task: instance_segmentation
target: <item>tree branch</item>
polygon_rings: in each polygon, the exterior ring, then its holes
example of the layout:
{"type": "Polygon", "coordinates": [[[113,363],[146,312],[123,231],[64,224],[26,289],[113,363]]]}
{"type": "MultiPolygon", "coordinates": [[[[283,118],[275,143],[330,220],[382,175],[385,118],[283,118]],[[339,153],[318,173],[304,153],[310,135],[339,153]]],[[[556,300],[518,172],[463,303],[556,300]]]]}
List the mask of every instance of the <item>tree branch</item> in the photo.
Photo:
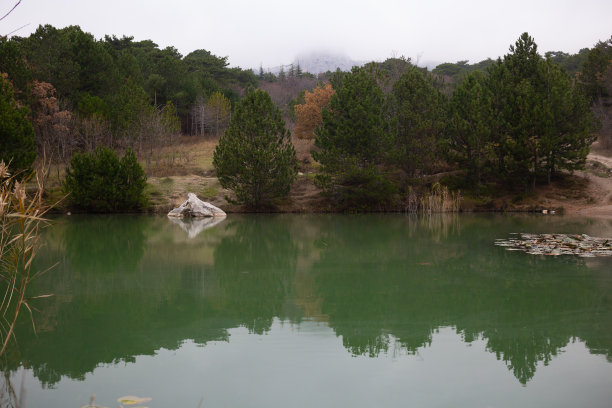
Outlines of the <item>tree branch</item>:
{"type": "Polygon", "coordinates": [[[19,6],[22,0],[18,0],[16,4],[4,15],[1,18],[0,16],[0,21],[1,21],[13,12],[17,6],[19,6]]]}

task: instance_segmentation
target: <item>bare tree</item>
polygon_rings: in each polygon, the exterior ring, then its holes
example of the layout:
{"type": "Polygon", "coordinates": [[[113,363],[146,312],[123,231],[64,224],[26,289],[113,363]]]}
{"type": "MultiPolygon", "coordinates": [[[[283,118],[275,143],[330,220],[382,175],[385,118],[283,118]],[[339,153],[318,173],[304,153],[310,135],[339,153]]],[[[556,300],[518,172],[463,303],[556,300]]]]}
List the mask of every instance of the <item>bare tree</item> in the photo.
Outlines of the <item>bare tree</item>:
{"type": "MultiPolygon", "coordinates": [[[[72,126],[72,113],[67,110],[60,110],[58,99],[55,96],[55,88],[51,84],[46,82],[34,81],[32,91],[35,101],[32,106],[33,123],[36,136],[36,142],[40,156],[48,155],[51,163],[67,165],[71,157],[75,147],[75,141],[73,137],[72,126]]],[[[58,164],[57,169],[58,182],[60,179],[60,167],[58,164]]]]}
{"type": "Polygon", "coordinates": [[[199,97],[196,103],[191,109],[192,127],[192,134],[199,135],[214,134],[218,137],[223,130],[227,127],[231,113],[231,103],[222,93],[217,91],[207,99],[202,96],[199,97]]]}
{"type": "Polygon", "coordinates": [[[75,118],[73,126],[75,142],[78,149],[87,152],[92,152],[97,147],[101,146],[110,148],[114,148],[113,143],[114,139],[112,135],[110,123],[109,121],[96,115],[89,117],[79,117],[75,118]]]}

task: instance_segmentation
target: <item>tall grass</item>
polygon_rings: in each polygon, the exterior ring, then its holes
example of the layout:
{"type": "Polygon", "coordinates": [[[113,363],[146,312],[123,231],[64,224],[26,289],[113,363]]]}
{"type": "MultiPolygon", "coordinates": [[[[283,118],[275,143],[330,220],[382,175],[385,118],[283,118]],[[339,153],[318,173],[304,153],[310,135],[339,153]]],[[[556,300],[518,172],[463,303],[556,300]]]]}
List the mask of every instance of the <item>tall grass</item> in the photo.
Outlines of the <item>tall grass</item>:
{"type": "Polygon", "coordinates": [[[45,297],[49,295],[28,297],[27,288],[30,282],[42,272],[33,272],[32,265],[37,249],[37,243],[41,226],[46,221],[43,217],[48,208],[43,203],[43,182],[45,175],[45,171],[38,171],[30,180],[19,179],[9,173],[9,168],[4,162],[0,162],[0,340],[1,344],[0,355],[4,353],[10,341],[14,336],[14,329],[19,315],[24,309],[28,311],[33,324],[31,300],[36,298],[45,297]],[[29,180],[35,185],[32,192],[26,194],[26,185],[29,180]]]}
{"type": "Polygon", "coordinates": [[[435,182],[428,191],[418,192],[410,186],[404,198],[404,207],[406,212],[415,213],[419,212],[427,214],[440,213],[445,213],[458,212],[463,198],[460,191],[454,192],[450,192],[447,187],[435,182]]]}

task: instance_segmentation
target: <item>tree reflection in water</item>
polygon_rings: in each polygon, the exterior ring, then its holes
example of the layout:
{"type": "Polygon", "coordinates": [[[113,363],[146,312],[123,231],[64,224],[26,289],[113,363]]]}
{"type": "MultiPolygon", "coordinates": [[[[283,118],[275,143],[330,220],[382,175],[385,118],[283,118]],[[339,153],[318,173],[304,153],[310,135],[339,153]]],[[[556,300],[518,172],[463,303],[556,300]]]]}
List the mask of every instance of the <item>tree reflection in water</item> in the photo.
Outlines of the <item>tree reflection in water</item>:
{"type": "Polygon", "coordinates": [[[611,357],[612,308],[608,299],[611,283],[605,272],[610,266],[609,260],[589,265],[584,259],[536,257],[507,251],[492,244],[495,239],[519,231],[580,232],[586,225],[528,217],[488,217],[460,216],[419,218],[395,215],[318,216],[234,216],[190,239],[183,232],[161,217],[95,217],[62,221],[46,232],[47,242],[38,261],[41,267],[61,259],[59,267],[36,283],[37,289],[57,294],[44,302],[37,317],[38,337],[33,336],[26,321],[18,331],[19,342],[4,361],[5,372],[27,365],[47,387],[57,383],[63,375],[78,380],[101,364],[133,361],[137,355],[154,355],[159,348],[178,349],[186,339],[204,345],[211,341],[229,341],[228,329],[245,326],[253,334],[267,334],[275,318],[298,325],[305,317],[327,322],[351,354],[374,357],[398,347],[410,354],[431,344],[434,332],[441,327],[453,327],[467,343],[483,338],[489,351],[502,360],[523,385],[533,378],[538,364],[547,364],[573,339],[583,340],[591,352],[611,357]]]}

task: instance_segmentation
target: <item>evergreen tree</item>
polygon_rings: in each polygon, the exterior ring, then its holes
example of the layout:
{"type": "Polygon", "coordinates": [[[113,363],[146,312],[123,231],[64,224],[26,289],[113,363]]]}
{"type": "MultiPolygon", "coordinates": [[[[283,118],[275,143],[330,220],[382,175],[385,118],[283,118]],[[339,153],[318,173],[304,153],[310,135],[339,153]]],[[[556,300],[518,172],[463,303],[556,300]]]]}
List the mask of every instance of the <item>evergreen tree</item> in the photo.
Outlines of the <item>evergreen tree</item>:
{"type": "Polygon", "coordinates": [[[446,114],[445,110],[447,102],[446,97],[434,87],[433,77],[412,65],[407,72],[403,73],[393,87],[393,97],[392,106],[395,125],[395,143],[393,151],[393,155],[396,164],[406,172],[411,178],[430,170],[438,154],[438,148],[445,124],[446,114]]]}
{"type": "Polygon", "coordinates": [[[593,141],[590,135],[594,124],[591,114],[585,107],[584,95],[573,87],[568,74],[555,64],[542,58],[537,52],[537,45],[528,34],[524,33],[510,49],[510,53],[500,60],[489,69],[489,82],[496,119],[493,123],[493,132],[499,171],[517,184],[534,186],[539,175],[548,174],[548,179],[558,169],[572,169],[579,168],[584,164],[589,145],[593,141]]]}
{"type": "Polygon", "coordinates": [[[542,58],[537,52],[537,46],[533,39],[525,32],[510,49],[510,53],[490,69],[490,75],[492,86],[492,91],[496,98],[496,109],[499,113],[498,142],[502,149],[501,170],[509,176],[514,182],[527,184],[531,181],[534,185],[537,170],[538,144],[539,129],[543,118],[540,97],[543,84],[541,65],[542,58]]]}
{"type": "Polygon", "coordinates": [[[280,70],[278,75],[278,79],[282,81],[286,79],[286,77],[287,77],[284,69],[284,65],[281,65],[280,70]]]}
{"type": "Polygon", "coordinates": [[[393,185],[382,171],[386,162],[386,156],[391,144],[387,122],[384,116],[385,98],[371,71],[355,67],[352,72],[338,77],[334,82],[335,94],[330,97],[329,108],[322,109],[322,124],[315,132],[315,145],[317,150],[312,152],[313,158],[321,164],[321,173],[317,175],[315,181],[336,204],[345,209],[360,209],[373,208],[389,199],[395,190],[393,185]]]}
{"type": "Polygon", "coordinates": [[[12,85],[4,76],[0,75],[0,160],[10,165],[13,171],[21,171],[30,169],[36,157],[36,153],[34,141],[34,130],[32,125],[28,118],[28,110],[25,108],[19,108],[15,100],[12,85]]]}
{"type": "Polygon", "coordinates": [[[277,200],[286,197],[297,174],[297,162],[295,150],[290,139],[290,133],[285,127],[280,110],[276,107],[267,93],[261,90],[253,90],[237,105],[226,132],[222,135],[212,158],[221,185],[234,191],[238,202],[256,209],[274,204],[277,200]]]}
{"type": "Polygon", "coordinates": [[[595,121],[589,106],[588,99],[581,88],[572,86],[572,79],[568,73],[548,58],[542,67],[546,70],[546,95],[544,115],[540,144],[542,159],[542,172],[546,173],[548,183],[550,183],[552,175],[560,169],[573,170],[584,168],[590,147],[597,137],[593,132],[595,128],[595,121]]]}
{"type": "Polygon", "coordinates": [[[485,77],[479,70],[469,74],[453,93],[450,99],[448,129],[450,137],[449,143],[451,150],[451,157],[468,169],[470,181],[480,185],[482,181],[484,171],[491,154],[491,137],[493,116],[490,90],[487,86],[485,77]]]}
{"type": "Polygon", "coordinates": [[[599,98],[603,97],[610,96],[604,85],[605,72],[612,66],[612,37],[605,42],[599,41],[587,54],[578,77],[581,85],[591,102],[595,101],[599,98]]]}
{"type": "Polygon", "coordinates": [[[80,209],[98,212],[118,212],[136,210],[146,206],[147,199],[144,189],[146,185],[146,177],[132,150],[128,149],[123,158],[119,158],[113,150],[105,148],[99,148],[91,153],[78,153],[73,156],[70,162],[70,166],[66,170],[66,175],[63,185],[64,191],[70,194],[70,200],[73,206],[80,209]]]}

